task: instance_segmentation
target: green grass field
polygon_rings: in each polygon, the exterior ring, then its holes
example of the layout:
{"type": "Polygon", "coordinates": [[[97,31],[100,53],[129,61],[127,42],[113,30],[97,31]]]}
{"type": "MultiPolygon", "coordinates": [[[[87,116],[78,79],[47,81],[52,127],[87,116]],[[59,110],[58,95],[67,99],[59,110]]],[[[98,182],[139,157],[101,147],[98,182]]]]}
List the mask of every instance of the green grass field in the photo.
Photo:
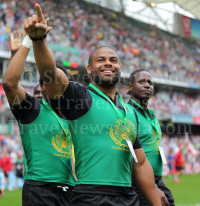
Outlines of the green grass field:
{"type": "Polygon", "coordinates": [[[182,183],[180,185],[174,184],[173,179],[171,178],[165,177],[164,179],[166,184],[170,189],[175,199],[176,206],[200,206],[200,174],[196,174],[192,175],[185,175],[179,178],[182,183]]]}
{"type": "MultiPolygon", "coordinates": [[[[175,199],[176,206],[200,206],[200,174],[196,174],[198,175],[192,175],[182,176],[180,179],[182,183],[179,185],[174,184],[172,178],[164,177],[166,185],[167,185],[171,190],[175,199]]],[[[0,205],[3,206],[21,206],[22,204],[21,198],[22,196],[22,191],[23,190],[20,189],[11,191],[5,190],[4,196],[0,201],[0,205]]]]}
{"type": "Polygon", "coordinates": [[[22,206],[22,189],[19,189],[17,190],[10,191],[6,190],[4,191],[4,195],[0,200],[0,205],[3,206],[22,206]]]}

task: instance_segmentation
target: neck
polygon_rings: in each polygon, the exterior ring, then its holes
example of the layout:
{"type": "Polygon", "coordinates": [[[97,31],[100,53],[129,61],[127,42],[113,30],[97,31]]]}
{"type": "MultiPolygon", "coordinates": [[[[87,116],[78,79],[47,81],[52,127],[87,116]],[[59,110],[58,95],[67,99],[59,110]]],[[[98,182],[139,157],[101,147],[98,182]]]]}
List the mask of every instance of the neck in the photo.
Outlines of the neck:
{"type": "Polygon", "coordinates": [[[102,84],[100,85],[95,83],[95,82],[92,81],[90,82],[100,90],[111,97],[112,100],[115,100],[116,96],[116,84],[112,85],[108,85],[102,84]]]}
{"type": "Polygon", "coordinates": [[[131,99],[135,100],[142,108],[147,109],[148,105],[148,99],[139,99],[132,95],[131,94],[131,99]]]}

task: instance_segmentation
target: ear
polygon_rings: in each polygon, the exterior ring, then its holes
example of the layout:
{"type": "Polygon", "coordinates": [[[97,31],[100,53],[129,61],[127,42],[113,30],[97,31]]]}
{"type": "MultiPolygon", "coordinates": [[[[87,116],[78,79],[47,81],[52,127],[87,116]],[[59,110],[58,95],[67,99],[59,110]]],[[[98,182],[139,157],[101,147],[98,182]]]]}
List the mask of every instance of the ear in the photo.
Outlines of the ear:
{"type": "Polygon", "coordinates": [[[132,92],[132,85],[133,87],[132,83],[128,83],[128,87],[130,92],[132,92]]]}
{"type": "Polygon", "coordinates": [[[86,67],[86,69],[88,74],[91,74],[92,70],[91,64],[90,66],[89,63],[86,67]]]}

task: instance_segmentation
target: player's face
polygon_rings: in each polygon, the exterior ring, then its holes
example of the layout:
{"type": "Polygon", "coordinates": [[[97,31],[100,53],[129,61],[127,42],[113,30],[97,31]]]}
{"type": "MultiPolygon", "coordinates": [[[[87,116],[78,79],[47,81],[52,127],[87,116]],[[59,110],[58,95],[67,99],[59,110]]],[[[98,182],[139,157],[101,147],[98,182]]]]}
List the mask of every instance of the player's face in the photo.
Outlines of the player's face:
{"type": "Polygon", "coordinates": [[[147,99],[147,100],[151,98],[153,94],[154,90],[154,86],[152,77],[148,72],[144,71],[143,71],[135,74],[135,78],[133,83],[129,85],[129,89],[134,97],[141,100],[143,99],[147,99]]]}
{"type": "Polygon", "coordinates": [[[92,61],[92,65],[88,65],[87,68],[88,73],[91,74],[91,77],[93,81],[97,84],[109,85],[113,85],[119,82],[121,72],[120,65],[119,57],[118,56],[112,49],[108,48],[100,48],[102,49],[98,49],[93,55],[92,61]]]}
{"type": "Polygon", "coordinates": [[[43,92],[40,86],[37,86],[37,87],[34,92],[34,98],[39,99],[43,98],[43,92]]]}

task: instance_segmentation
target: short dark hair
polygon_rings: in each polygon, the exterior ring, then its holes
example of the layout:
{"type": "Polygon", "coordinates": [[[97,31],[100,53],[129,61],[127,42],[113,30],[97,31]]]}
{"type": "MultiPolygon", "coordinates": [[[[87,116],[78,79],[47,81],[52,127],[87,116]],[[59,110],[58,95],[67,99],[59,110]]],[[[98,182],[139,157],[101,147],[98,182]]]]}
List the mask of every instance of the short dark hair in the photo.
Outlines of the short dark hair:
{"type": "MultiPolygon", "coordinates": [[[[104,46],[100,47],[94,50],[90,55],[88,60],[88,64],[91,65],[92,64],[92,60],[94,53],[98,50],[102,48],[108,48],[112,50],[118,55],[116,51],[112,48],[108,46],[104,46]]],[[[119,60],[120,60],[120,59],[119,58],[119,60]]]]}
{"type": "Polygon", "coordinates": [[[130,74],[129,81],[131,83],[133,83],[135,79],[135,74],[139,73],[140,72],[144,71],[149,73],[149,71],[145,69],[138,69],[136,70],[130,74]]]}
{"type": "Polygon", "coordinates": [[[42,84],[37,84],[34,88],[33,95],[35,95],[36,89],[37,87],[41,85],[42,84]]]}
{"type": "MultiPolygon", "coordinates": [[[[56,61],[56,66],[57,68],[62,70],[66,75],[68,78],[68,73],[66,69],[61,63],[57,62],[56,61]]],[[[39,82],[40,85],[43,85],[43,81],[44,82],[42,78],[43,77],[40,77],[39,82]]]]}

